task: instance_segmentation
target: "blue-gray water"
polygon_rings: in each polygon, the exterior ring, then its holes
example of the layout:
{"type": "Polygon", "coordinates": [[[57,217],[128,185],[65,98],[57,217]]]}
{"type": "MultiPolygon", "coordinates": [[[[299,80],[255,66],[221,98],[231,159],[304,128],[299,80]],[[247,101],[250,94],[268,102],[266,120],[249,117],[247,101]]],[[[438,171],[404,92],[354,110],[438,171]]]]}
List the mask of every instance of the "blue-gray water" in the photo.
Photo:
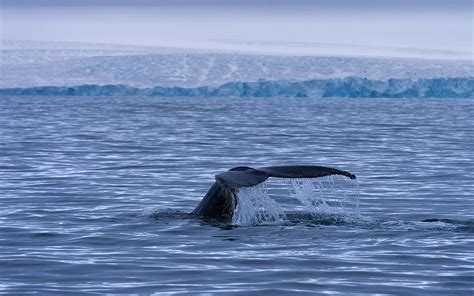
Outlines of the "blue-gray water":
{"type": "Polygon", "coordinates": [[[25,97],[3,96],[0,102],[0,293],[19,294],[33,293],[66,295],[116,293],[199,293],[212,292],[245,295],[311,293],[353,293],[472,295],[474,288],[474,163],[474,100],[268,98],[249,99],[102,97],[25,97]],[[331,166],[350,171],[358,176],[362,219],[353,223],[323,223],[307,218],[272,226],[231,227],[187,216],[212,184],[214,175],[237,165],[263,166],[284,164],[315,164],[331,166]],[[426,219],[448,219],[435,222],[420,222],[426,219]]]}

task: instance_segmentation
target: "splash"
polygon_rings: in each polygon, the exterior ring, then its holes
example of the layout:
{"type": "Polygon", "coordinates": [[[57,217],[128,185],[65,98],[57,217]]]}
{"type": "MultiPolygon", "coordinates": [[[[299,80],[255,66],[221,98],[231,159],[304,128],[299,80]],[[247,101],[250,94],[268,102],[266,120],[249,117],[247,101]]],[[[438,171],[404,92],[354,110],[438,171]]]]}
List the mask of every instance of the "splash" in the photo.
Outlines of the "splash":
{"type": "Polygon", "coordinates": [[[315,214],[335,214],[360,216],[359,205],[359,199],[358,186],[356,181],[352,182],[335,176],[327,176],[327,177],[315,179],[287,179],[290,196],[300,201],[308,212],[315,214]],[[354,189],[354,184],[356,188],[354,189]]]}
{"type": "MultiPolygon", "coordinates": [[[[299,205],[291,205],[292,209],[301,208],[303,214],[321,218],[334,217],[341,218],[345,221],[351,221],[360,217],[359,204],[359,189],[356,181],[350,181],[346,178],[338,176],[327,176],[327,177],[311,179],[286,179],[284,184],[286,189],[278,194],[284,194],[286,198],[298,201],[299,205]]],[[[243,188],[236,192],[237,204],[234,214],[232,224],[237,225],[263,225],[282,224],[288,219],[280,203],[284,203],[281,198],[268,190],[268,184],[274,181],[266,181],[256,186],[243,188]]]]}
{"type": "Polygon", "coordinates": [[[269,196],[266,182],[264,182],[252,187],[241,188],[236,194],[237,198],[237,205],[234,212],[232,224],[237,225],[262,225],[281,224],[284,220],[286,216],[283,210],[279,204],[269,196]]]}

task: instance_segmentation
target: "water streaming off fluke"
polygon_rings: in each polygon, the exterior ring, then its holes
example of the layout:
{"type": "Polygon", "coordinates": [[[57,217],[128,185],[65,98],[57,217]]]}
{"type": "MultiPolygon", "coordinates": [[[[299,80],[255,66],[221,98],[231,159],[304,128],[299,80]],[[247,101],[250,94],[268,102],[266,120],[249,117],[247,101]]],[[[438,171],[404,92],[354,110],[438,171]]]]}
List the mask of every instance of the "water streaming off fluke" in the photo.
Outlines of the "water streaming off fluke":
{"type": "Polygon", "coordinates": [[[332,175],[321,178],[304,178],[280,180],[272,179],[254,186],[241,188],[236,192],[237,202],[232,222],[233,225],[262,225],[281,224],[285,222],[286,218],[285,210],[295,211],[320,217],[336,216],[341,217],[356,218],[360,217],[359,206],[359,188],[356,180],[352,180],[339,176],[332,175]]]}
{"type": "Polygon", "coordinates": [[[233,217],[232,225],[249,225],[272,224],[278,224],[284,221],[285,213],[279,204],[269,196],[266,181],[255,186],[241,188],[237,193],[237,203],[233,217]]]}

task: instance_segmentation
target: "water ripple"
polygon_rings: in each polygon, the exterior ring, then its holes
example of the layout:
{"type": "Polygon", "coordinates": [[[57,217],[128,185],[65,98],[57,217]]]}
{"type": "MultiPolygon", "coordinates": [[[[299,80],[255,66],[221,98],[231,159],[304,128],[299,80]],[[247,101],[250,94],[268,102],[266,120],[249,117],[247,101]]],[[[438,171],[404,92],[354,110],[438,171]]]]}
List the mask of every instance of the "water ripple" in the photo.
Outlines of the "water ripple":
{"type": "Polygon", "coordinates": [[[167,294],[206,293],[259,294],[352,294],[356,293],[472,295],[474,271],[473,233],[474,181],[471,174],[474,156],[473,100],[336,99],[284,98],[233,99],[213,98],[103,98],[19,97],[2,96],[0,102],[0,262],[1,270],[0,293],[11,294],[150,294],[162,292],[167,294]],[[277,225],[237,226],[199,218],[189,214],[212,184],[214,175],[237,165],[266,166],[284,164],[318,164],[341,168],[358,174],[360,218],[353,220],[307,214],[286,200],[286,220],[277,225]]]}

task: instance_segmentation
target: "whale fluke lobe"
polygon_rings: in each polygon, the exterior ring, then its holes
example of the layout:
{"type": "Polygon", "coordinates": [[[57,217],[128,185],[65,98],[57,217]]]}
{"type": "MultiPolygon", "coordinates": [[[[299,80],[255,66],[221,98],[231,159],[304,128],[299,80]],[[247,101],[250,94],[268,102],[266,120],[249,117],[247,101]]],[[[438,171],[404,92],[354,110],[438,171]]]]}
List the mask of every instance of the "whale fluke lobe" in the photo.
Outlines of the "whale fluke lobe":
{"type": "Polygon", "coordinates": [[[259,168],[260,171],[267,173],[270,177],[287,178],[315,178],[322,177],[330,175],[342,175],[347,177],[351,179],[356,179],[356,176],[346,171],[338,170],[338,169],[320,166],[274,166],[272,167],[267,167],[259,168]]]}
{"type": "Polygon", "coordinates": [[[317,178],[332,175],[341,175],[351,179],[356,179],[356,176],[348,172],[329,167],[302,165],[300,166],[280,166],[264,167],[256,169],[244,166],[236,167],[215,176],[216,181],[192,213],[193,214],[200,216],[229,221],[232,220],[234,210],[237,204],[236,192],[241,188],[256,186],[271,177],[280,178],[317,178]]]}

